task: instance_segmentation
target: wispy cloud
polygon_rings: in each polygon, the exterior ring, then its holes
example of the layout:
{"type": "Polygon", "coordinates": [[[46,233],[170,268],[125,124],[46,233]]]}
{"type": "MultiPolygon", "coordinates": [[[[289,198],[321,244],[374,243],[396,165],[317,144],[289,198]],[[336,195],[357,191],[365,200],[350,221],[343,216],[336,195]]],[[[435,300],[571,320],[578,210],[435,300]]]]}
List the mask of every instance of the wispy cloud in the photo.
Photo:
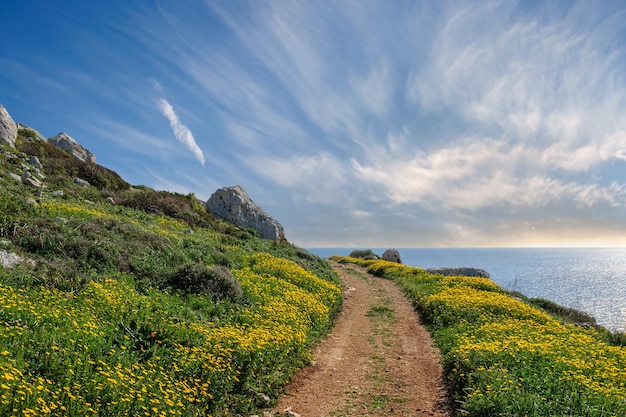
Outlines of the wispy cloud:
{"type": "Polygon", "coordinates": [[[543,13],[524,13],[509,3],[489,2],[480,7],[474,5],[449,9],[435,33],[428,60],[413,68],[407,82],[407,100],[430,118],[425,126],[448,125],[429,138],[419,131],[420,126],[409,129],[401,152],[379,146],[374,153],[354,156],[351,164],[363,181],[377,184],[376,194],[385,193],[395,204],[425,204],[433,210],[479,210],[501,207],[537,207],[571,205],[591,207],[607,203],[611,206],[626,205],[623,180],[600,182],[601,173],[610,164],[623,158],[625,121],[620,115],[626,110],[625,82],[622,75],[623,48],[612,49],[620,27],[617,20],[581,10],[580,4],[564,9],[554,8],[543,13]]]}
{"type": "MultiPolygon", "coordinates": [[[[608,203],[612,206],[626,204],[625,186],[615,182],[603,187],[592,178],[579,181],[556,177],[556,171],[563,169],[574,171],[588,167],[609,152],[603,152],[602,148],[584,147],[564,158],[567,152],[559,152],[558,157],[551,155],[552,146],[543,151],[519,145],[512,145],[500,140],[474,138],[427,153],[422,153],[415,156],[407,156],[402,153],[380,150],[363,162],[353,159],[352,164],[361,180],[378,185],[376,192],[387,196],[391,204],[419,204],[435,211],[479,210],[494,207],[525,208],[540,208],[569,201],[576,205],[591,207],[597,204],[608,203]]],[[[615,148],[609,144],[608,149],[615,148]]]]}
{"type": "MultiPolygon", "coordinates": [[[[151,64],[151,91],[132,95],[144,101],[151,92],[182,146],[166,142],[167,150],[193,153],[198,161],[219,167],[212,180],[247,186],[252,194],[275,195],[276,218],[292,218],[302,240],[357,242],[361,235],[375,241],[408,244],[513,244],[498,237],[505,232],[529,241],[570,226],[585,230],[584,223],[616,218],[615,212],[626,206],[626,184],[621,174],[626,158],[626,83],[623,70],[626,60],[623,31],[622,6],[591,6],[586,2],[540,4],[530,7],[523,2],[360,2],[223,2],[206,0],[193,6],[164,1],[156,8],[138,9],[120,30],[146,50],[151,64]],[[166,97],[184,107],[198,109],[197,115],[179,112],[197,135],[198,143],[166,97]],[[212,152],[204,156],[200,146],[212,152]]],[[[159,136],[144,114],[146,125],[132,146],[138,148],[159,136]]],[[[166,181],[154,174],[160,184],[179,191],[189,179],[166,181]]]]}
{"type": "Polygon", "coordinates": [[[388,233],[396,237],[407,230],[431,229],[433,238],[469,240],[478,235],[483,243],[499,233],[497,227],[480,221],[481,215],[520,232],[530,217],[552,216],[573,219],[606,215],[611,208],[626,205],[626,190],[622,181],[611,174],[601,181],[606,165],[624,160],[626,123],[618,115],[624,111],[623,78],[617,70],[622,51],[606,52],[619,26],[619,19],[602,20],[577,6],[531,11],[515,4],[496,1],[470,5],[394,8],[373,2],[368,9],[355,2],[327,5],[254,3],[242,8],[227,4],[207,2],[229,33],[227,44],[207,42],[200,35],[175,44],[178,69],[190,75],[189,90],[198,86],[219,105],[210,105],[227,141],[236,142],[238,151],[233,158],[256,177],[286,189],[293,200],[319,205],[335,204],[336,215],[345,225],[341,233],[368,233],[356,222],[362,213],[372,213],[368,227],[372,235],[388,233]],[[398,214],[419,212],[424,220],[398,214]],[[395,224],[394,228],[375,225],[382,221],[395,224]]]}
{"type": "Polygon", "coordinates": [[[203,165],[205,164],[205,157],[203,152],[197,144],[192,133],[186,125],[182,123],[171,104],[164,98],[160,98],[158,101],[158,106],[163,115],[167,118],[169,122],[175,137],[180,142],[191,151],[199,162],[203,165]]]}
{"type": "Polygon", "coordinates": [[[306,156],[296,156],[284,158],[276,156],[264,155],[249,155],[242,158],[244,165],[259,177],[263,178],[290,190],[295,200],[318,204],[331,204],[341,199],[345,202],[355,196],[344,193],[348,178],[346,170],[340,161],[331,154],[325,152],[314,155],[306,156]]]}

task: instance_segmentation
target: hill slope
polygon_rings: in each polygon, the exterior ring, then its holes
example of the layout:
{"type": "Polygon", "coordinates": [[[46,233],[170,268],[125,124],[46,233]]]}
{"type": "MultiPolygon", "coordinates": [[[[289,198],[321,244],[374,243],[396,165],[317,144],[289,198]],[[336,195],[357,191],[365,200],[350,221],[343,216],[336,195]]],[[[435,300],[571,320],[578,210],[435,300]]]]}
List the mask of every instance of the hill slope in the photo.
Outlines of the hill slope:
{"type": "Polygon", "coordinates": [[[287,242],[280,243],[258,238],[253,230],[244,230],[215,220],[196,197],[131,186],[114,172],[93,163],[86,163],[47,142],[34,139],[34,132],[21,128],[14,150],[0,145],[0,249],[4,255],[22,259],[13,267],[0,267],[0,364],[0,415],[225,415],[249,412],[268,405],[291,374],[309,359],[307,348],[328,330],[342,302],[337,276],[326,262],[287,242]]]}

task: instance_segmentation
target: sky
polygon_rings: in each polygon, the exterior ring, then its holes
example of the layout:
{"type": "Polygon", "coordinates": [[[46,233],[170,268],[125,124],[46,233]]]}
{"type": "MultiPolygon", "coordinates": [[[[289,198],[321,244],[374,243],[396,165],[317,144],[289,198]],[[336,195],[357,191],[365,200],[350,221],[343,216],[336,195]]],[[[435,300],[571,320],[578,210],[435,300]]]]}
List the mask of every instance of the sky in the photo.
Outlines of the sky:
{"type": "Polygon", "coordinates": [[[260,207],[284,226],[287,239],[300,247],[423,247],[626,246],[626,4],[622,1],[421,1],[385,0],[289,1],[113,0],[96,2],[77,0],[3,1],[0,17],[0,101],[16,121],[37,129],[47,138],[64,131],[96,155],[98,163],[115,171],[132,184],[194,195],[205,201],[219,187],[240,184],[260,207]]]}

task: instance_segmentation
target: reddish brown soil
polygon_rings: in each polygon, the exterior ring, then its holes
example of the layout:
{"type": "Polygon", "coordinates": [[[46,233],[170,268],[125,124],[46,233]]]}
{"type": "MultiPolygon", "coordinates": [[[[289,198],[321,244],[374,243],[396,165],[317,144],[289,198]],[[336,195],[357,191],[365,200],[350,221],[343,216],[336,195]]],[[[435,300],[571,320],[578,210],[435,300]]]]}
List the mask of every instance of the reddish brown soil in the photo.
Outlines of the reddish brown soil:
{"type": "Polygon", "coordinates": [[[396,285],[389,281],[367,274],[364,269],[351,265],[333,264],[344,285],[344,305],[332,333],[314,349],[312,363],[297,374],[273,411],[263,415],[286,415],[306,417],[377,416],[449,416],[445,406],[445,391],[442,381],[442,372],[439,353],[426,329],[421,324],[418,316],[396,285]]]}

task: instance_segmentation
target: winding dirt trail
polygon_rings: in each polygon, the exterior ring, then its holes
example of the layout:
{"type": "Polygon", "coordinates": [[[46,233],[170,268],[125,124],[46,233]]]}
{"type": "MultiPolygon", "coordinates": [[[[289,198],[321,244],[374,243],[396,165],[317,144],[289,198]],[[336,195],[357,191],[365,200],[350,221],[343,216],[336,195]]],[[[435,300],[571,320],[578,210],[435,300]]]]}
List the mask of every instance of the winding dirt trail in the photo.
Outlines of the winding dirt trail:
{"type": "Polygon", "coordinates": [[[344,285],[344,305],[332,333],[313,350],[314,361],[296,375],[272,413],[266,411],[265,415],[286,415],[307,417],[380,416],[449,416],[445,406],[445,390],[443,385],[439,353],[426,329],[419,323],[419,318],[408,301],[396,285],[389,281],[367,274],[364,269],[353,265],[333,264],[344,285]]]}

